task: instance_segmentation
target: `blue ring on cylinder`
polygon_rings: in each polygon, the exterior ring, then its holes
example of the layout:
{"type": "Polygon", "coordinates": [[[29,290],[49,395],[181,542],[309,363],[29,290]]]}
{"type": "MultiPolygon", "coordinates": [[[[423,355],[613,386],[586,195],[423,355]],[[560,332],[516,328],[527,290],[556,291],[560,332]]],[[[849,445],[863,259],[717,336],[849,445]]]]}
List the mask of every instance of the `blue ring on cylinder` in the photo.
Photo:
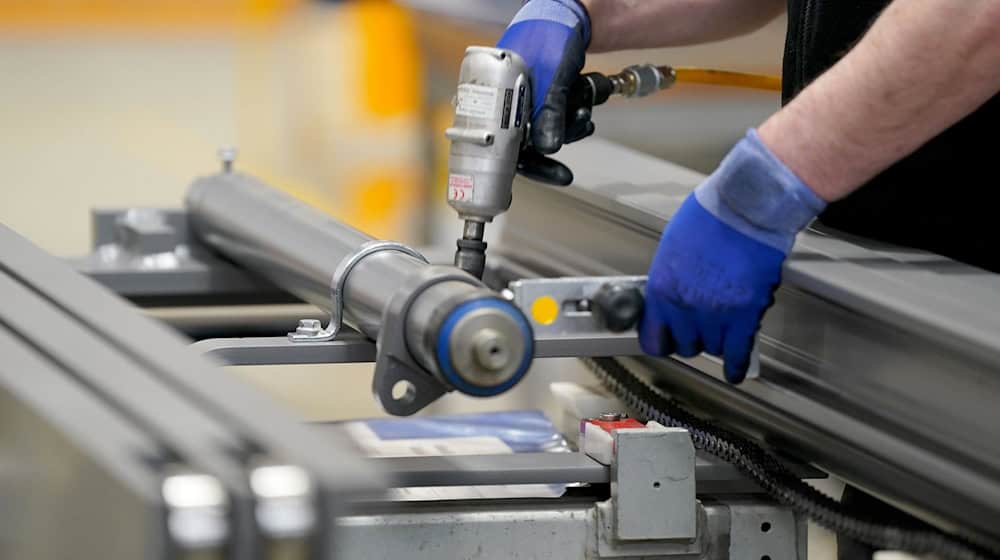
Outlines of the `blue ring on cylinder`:
{"type": "Polygon", "coordinates": [[[446,381],[463,393],[483,397],[498,395],[510,389],[522,379],[531,364],[534,352],[533,331],[523,314],[509,302],[497,299],[479,299],[461,304],[451,311],[439,330],[436,348],[438,365],[446,381]],[[500,385],[485,387],[470,383],[458,376],[452,364],[449,340],[455,326],[467,313],[483,308],[500,309],[515,319],[521,330],[526,342],[524,355],[518,369],[512,377],[500,385]]]}

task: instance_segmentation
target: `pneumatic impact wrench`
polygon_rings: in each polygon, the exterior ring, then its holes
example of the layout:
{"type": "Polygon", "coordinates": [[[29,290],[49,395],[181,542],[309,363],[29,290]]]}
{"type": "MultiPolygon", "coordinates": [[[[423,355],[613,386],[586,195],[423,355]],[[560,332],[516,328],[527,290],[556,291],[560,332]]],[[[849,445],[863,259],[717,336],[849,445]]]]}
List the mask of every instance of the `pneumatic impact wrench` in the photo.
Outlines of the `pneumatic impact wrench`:
{"type": "MultiPolygon", "coordinates": [[[[455,265],[478,278],[482,277],[485,266],[484,226],[511,206],[512,185],[522,154],[530,154],[528,129],[532,113],[532,96],[530,75],[523,59],[515,52],[503,49],[473,46],[467,49],[462,63],[455,102],[453,126],[445,132],[451,143],[449,156],[447,200],[464,222],[463,234],[457,243],[455,265]]],[[[597,73],[583,74],[571,89],[567,109],[568,122],[579,111],[588,111],[608,100],[611,95],[642,97],[671,86],[676,79],[672,67],[648,65],[629,66],[618,74],[608,76],[597,73]]],[[[559,184],[570,184],[573,176],[566,170],[564,177],[556,179],[559,184]]]]}

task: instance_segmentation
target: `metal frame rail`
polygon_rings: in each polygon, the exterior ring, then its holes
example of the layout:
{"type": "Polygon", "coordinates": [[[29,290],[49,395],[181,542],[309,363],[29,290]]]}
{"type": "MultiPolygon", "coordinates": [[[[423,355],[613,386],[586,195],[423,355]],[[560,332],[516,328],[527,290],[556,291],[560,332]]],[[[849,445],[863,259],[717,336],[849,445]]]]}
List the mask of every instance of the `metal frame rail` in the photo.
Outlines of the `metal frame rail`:
{"type": "Polygon", "coordinates": [[[246,385],[226,375],[188,348],[187,342],[171,330],[141,315],[120,299],[0,225],[0,344],[6,350],[0,363],[5,421],[0,428],[0,441],[11,464],[0,477],[0,490],[18,510],[0,545],[4,557],[58,557],[77,555],[110,558],[181,558],[204,553],[216,558],[265,558],[280,551],[298,558],[334,557],[339,545],[332,516],[345,513],[353,500],[385,489],[386,480],[375,466],[362,461],[344,436],[316,434],[246,385]]]}

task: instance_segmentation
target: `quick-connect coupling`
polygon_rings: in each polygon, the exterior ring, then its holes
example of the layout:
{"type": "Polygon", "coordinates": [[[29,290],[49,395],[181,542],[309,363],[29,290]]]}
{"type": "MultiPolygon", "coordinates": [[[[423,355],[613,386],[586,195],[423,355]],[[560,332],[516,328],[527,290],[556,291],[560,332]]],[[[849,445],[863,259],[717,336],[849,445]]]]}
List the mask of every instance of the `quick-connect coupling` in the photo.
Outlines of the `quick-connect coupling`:
{"type": "Polygon", "coordinates": [[[607,76],[612,84],[612,93],[629,98],[647,96],[669,87],[675,82],[676,77],[672,68],[668,66],[657,66],[649,64],[630,65],[619,73],[607,76]]]}

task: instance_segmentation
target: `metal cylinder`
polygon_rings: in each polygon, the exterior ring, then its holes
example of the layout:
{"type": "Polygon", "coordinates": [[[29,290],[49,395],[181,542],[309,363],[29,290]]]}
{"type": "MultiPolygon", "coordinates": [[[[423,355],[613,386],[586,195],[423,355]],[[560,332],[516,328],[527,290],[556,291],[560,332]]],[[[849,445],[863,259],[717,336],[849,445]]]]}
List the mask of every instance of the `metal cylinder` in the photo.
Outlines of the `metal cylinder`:
{"type": "MultiPolygon", "coordinates": [[[[533,350],[531,327],[517,308],[485,288],[474,278],[452,270],[447,279],[436,280],[425,262],[400,251],[386,250],[368,254],[357,260],[343,281],[343,321],[373,339],[379,337],[384,314],[392,299],[404,290],[412,291],[412,301],[405,311],[405,344],[416,362],[451,387],[472,394],[498,394],[518,381],[530,363],[533,350]],[[415,284],[406,280],[424,273],[428,281],[415,284]]],[[[374,239],[245,174],[224,173],[196,180],[188,192],[186,203],[190,225],[200,240],[242,266],[265,277],[295,295],[329,312],[333,306],[331,285],[341,263],[357,254],[374,239]]]]}
{"type": "MultiPolygon", "coordinates": [[[[190,225],[202,241],[248,269],[265,277],[292,294],[329,312],[332,308],[331,281],[340,262],[374,239],[251,177],[237,173],[224,173],[197,180],[188,191],[186,202],[190,225]]],[[[369,255],[354,267],[345,284],[345,316],[349,324],[372,338],[378,337],[381,313],[389,296],[394,293],[405,276],[425,265],[417,259],[401,253],[388,251],[369,255]]]]}

